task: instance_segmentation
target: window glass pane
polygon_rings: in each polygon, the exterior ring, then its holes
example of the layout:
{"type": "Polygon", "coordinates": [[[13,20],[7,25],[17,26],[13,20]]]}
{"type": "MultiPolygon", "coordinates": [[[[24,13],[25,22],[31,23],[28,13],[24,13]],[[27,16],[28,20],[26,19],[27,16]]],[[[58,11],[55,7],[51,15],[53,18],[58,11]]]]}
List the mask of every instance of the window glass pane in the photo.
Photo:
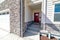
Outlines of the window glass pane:
{"type": "Polygon", "coordinates": [[[55,12],[60,12],[60,4],[55,4],[55,12]]]}
{"type": "Polygon", "coordinates": [[[60,12],[60,7],[56,7],[55,10],[55,12],[60,12]]]}
{"type": "Polygon", "coordinates": [[[54,21],[60,21],[60,14],[54,14],[54,21]]]}

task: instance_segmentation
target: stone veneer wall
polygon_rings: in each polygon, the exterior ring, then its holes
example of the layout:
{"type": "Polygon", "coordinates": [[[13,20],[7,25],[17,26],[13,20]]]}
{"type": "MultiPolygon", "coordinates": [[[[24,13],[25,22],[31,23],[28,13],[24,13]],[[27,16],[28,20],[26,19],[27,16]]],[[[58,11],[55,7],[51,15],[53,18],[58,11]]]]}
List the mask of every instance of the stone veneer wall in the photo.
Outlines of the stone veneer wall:
{"type": "Polygon", "coordinates": [[[0,11],[7,9],[10,9],[10,27],[11,31],[10,29],[11,33],[14,33],[20,36],[20,0],[5,0],[4,2],[0,4],[0,11]]]}

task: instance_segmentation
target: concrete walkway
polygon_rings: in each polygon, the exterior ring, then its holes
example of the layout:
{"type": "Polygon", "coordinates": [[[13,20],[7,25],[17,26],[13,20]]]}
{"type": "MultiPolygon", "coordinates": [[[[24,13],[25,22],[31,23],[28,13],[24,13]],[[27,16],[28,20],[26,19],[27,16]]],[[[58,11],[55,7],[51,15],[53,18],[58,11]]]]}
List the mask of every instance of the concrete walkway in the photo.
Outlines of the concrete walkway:
{"type": "Polygon", "coordinates": [[[24,37],[24,40],[40,40],[39,35],[40,34],[32,36],[24,37]]]}
{"type": "Polygon", "coordinates": [[[27,37],[22,38],[15,34],[11,33],[8,32],[0,29],[0,40],[39,40],[39,35],[38,35],[27,37]]]}

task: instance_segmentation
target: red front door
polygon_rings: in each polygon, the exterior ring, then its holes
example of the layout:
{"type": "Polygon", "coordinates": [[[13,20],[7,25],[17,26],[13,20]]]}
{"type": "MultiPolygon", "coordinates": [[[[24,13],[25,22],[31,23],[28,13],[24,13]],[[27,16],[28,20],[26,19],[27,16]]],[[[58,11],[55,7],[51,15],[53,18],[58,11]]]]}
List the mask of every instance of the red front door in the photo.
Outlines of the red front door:
{"type": "Polygon", "coordinates": [[[34,13],[34,22],[39,22],[39,12],[35,12],[37,13],[34,13]]]}

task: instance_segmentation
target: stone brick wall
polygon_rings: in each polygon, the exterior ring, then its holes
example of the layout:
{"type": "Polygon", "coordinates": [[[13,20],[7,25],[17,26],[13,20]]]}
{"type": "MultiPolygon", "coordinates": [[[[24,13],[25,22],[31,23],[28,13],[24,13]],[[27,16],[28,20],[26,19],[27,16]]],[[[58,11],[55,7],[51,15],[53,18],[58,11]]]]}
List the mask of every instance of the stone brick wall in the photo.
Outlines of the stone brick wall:
{"type": "Polygon", "coordinates": [[[10,27],[11,31],[10,29],[11,32],[16,34],[19,35],[20,35],[20,0],[5,0],[4,2],[0,4],[0,11],[7,9],[10,9],[10,27]]]}

